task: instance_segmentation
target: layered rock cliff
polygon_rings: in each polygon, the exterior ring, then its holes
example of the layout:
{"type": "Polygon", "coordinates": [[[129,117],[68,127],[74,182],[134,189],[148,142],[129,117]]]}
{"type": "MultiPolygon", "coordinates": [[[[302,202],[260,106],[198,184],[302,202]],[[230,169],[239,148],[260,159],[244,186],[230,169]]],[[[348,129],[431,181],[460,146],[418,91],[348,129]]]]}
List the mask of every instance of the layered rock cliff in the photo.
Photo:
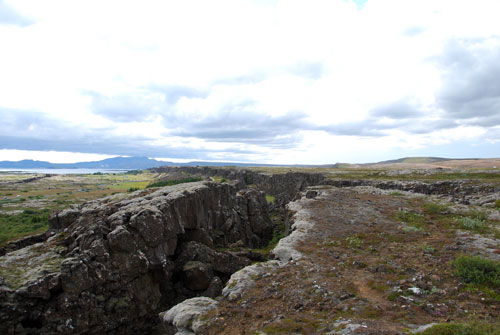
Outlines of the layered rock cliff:
{"type": "Polygon", "coordinates": [[[151,170],[160,173],[164,173],[171,176],[175,179],[185,175],[208,177],[218,176],[229,180],[238,181],[243,187],[250,186],[255,186],[266,193],[275,197],[275,207],[282,207],[292,200],[300,198],[299,193],[303,191],[309,186],[314,186],[324,184],[328,178],[324,174],[318,173],[291,172],[275,174],[269,174],[251,170],[239,168],[190,167],[162,167],[151,170]]]}
{"type": "Polygon", "coordinates": [[[223,247],[236,242],[252,247],[265,246],[272,235],[273,226],[269,216],[264,193],[251,189],[239,191],[235,184],[200,182],[136,192],[124,198],[110,197],[65,210],[52,216],[50,220],[52,236],[45,241],[24,247],[6,254],[0,260],[0,334],[88,334],[103,333],[116,334],[149,333],[157,321],[157,313],[187,298],[198,296],[217,296],[230,275],[250,263],[249,259],[229,253],[217,252],[213,246],[223,247]]]}

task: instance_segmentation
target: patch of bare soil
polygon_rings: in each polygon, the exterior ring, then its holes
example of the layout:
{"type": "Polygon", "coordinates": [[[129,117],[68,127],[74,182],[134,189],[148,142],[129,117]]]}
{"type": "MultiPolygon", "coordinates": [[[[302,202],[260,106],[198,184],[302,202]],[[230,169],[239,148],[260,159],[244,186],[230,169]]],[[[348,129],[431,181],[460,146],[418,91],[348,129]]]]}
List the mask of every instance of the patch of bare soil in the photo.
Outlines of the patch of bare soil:
{"type": "Polygon", "coordinates": [[[461,251],[455,233],[445,223],[435,222],[422,210],[423,200],[374,194],[360,194],[352,190],[332,188],[323,190],[314,201],[301,201],[303,208],[315,226],[308,236],[297,248],[304,256],[300,259],[273,270],[256,279],[256,285],[247,291],[240,300],[232,302],[225,300],[207,317],[211,319],[206,334],[398,334],[432,322],[462,321],[487,319],[498,320],[500,312],[500,302],[479,292],[470,292],[452,276],[451,262],[461,251]],[[395,215],[402,209],[426,217],[418,231],[408,231],[395,215]]]}

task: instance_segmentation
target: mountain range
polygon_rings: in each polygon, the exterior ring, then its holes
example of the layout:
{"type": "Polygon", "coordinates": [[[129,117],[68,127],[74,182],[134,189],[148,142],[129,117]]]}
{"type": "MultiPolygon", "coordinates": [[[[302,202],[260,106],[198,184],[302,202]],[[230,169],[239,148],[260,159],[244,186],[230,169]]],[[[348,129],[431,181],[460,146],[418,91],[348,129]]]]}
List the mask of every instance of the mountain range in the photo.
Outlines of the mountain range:
{"type": "Polygon", "coordinates": [[[98,161],[70,163],[52,163],[44,161],[29,160],[13,161],[0,161],[0,169],[84,169],[118,169],[129,170],[153,168],[163,166],[238,166],[242,167],[259,166],[273,166],[268,164],[235,163],[229,162],[210,162],[196,161],[184,163],[177,163],[165,161],[160,161],[146,157],[115,157],[98,161]]]}
{"type": "Polygon", "coordinates": [[[164,166],[226,166],[249,167],[277,166],[300,167],[347,168],[374,167],[389,168],[399,167],[414,168],[497,168],[500,164],[500,159],[496,158],[488,159],[479,159],[475,158],[465,159],[456,159],[433,157],[409,157],[393,160],[389,160],[376,163],[355,164],[343,163],[320,165],[286,165],[270,164],[248,163],[221,162],[194,161],[183,163],[178,163],[166,161],[161,161],[145,157],[115,157],[98,161],[70,163],[52,163],[44,161],[27,160],[15,161],[0,161],[0,169],[97,169],[120,170],[131,170],[146,169],[164,166]]]}

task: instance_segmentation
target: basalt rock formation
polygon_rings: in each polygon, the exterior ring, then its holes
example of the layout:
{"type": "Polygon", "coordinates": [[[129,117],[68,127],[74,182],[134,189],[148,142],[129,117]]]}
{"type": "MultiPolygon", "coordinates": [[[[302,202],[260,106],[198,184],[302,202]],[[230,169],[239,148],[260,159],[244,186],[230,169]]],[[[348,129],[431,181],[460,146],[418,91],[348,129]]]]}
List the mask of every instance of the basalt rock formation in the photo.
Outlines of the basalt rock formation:
{"type": "Polygon", "coordinates": [[[228,180],[237,180],[243,186],[254,185],[265,193],[276,197],[272,209],[282,208],[289,202],[300,198],[299,194],[309,186],[328,185],[339,187],[346,187],[369,186],[385,190],[397,190],[415,193],[448,197],[450,201],[466,204],[481,205],[490,205],[500,197],[500,188],[497,184],[481,183],[476,183],[472,180],[447,180],[432,182],[419,181],[383,180],[374,180],[331,178],[321,173],[290,172],[277,174],[270,174],[239,168],[230,169],[207,167],[160,167],[152,170],[174,176],[188,175],[204,177],[211,177],[215,176],[222,177],[228,180]]]}
{"type": "Polygon", "coordinates": [[[203,177],[212,177],[217,176],[229,180],[238,181],[243,187],[250,186],[255,186],[267,194],[275,197],[274,205],[276,208],[283,207],[289,202],[300,198],[300,192],[304,191],[307,187],[325,184],[327,179],[324,174],[318,173],[291,172],[276,174],[268,174],[240,168],[230,168],[198,167],[163,167],[152,169],[152,170],[159,173],[172,174],[174,179],[179,178],[184,175],[198,176],[203,177]]]}
{"type": "Polygon", "coordinates": [[[256,189],[238,190],[235,183],[198,182],[132,193],[125,197],[114,196],[91,202],[54,214],[50,219],[51,232],[47,240],[9,252],[0,258],[0,334],[104,334],[141,334],[150,332],[157,322],[157,313],[164,310],[185,299],[200,296],[217,296],[232,273],[250,264],[250,260],[228,252],[218,252],[213,248],[238,243],[251,247],[264,247],[272,236],[273,227],[264,194],[256,189]]]}
{"type": "Polygon", "coordinates": [[[371,180],[339,180],[329,179],[326,184],[338,187],[346,187],[369,186],[386,190],[397,190],[428,195],[448,196],[450,201],[452,201],[466,204],[483,205],[494,202],[500,195],[500,186],[486,183],[476,184],[470,181],[460,180],[447,180],[435,182],[411,181],[389,181],[385,180],[381,181],[371,180]]]}

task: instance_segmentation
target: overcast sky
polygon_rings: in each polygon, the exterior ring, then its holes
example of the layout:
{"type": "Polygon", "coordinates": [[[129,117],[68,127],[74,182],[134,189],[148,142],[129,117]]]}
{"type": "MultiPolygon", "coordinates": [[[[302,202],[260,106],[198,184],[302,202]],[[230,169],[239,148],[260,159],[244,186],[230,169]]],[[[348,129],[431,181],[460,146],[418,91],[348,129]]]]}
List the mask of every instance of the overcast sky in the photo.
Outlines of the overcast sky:
{"type": "Polygon", "coordinates": [[[362,1],[340,0],[226,1],[186,0],[180,1],[0,0],[0,160],[38,159],[59,162],[96,159],[119,155],[140,156],[178,160],[205,160],[274,163],[314,164],[342,162],[370,162],[409,156],[474,157],[500,157],[500,0],[374,0],[362,1]]]}

